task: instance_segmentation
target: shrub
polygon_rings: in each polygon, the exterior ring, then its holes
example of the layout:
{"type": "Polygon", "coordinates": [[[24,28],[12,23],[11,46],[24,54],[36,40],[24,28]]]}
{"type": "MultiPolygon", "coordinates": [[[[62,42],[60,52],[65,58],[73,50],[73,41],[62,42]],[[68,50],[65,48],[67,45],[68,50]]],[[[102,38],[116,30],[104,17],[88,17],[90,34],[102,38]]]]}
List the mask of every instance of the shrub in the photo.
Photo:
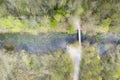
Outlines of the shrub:
{"type": "Polygon", "coordinates": [[[72,75],[71,74],[73,71],[73,65],[71,59],[68,54],[62,53],[64,52],[59,51],[53,54],[46,54],[42,55],[34,54],[30,54],[24,51],[21,52],[17,54],[13,52],[8,53],[10,52],[5,53],[5,51],[4,50],[0,50],[0,74],[1,72],[0,79],[3,80],[10,80],[8,79],[13,80],[42,80],[40,79],[45,80],[70,80],[72,75]]]}
{"type": "Polygon", "coordinates": [[[83,52],[81,63],[80,68],[80,75],[79,79],[80,78],[79,80],[118,80],[120,77],[120,67],[119,69],[120,63],[120,59],[119,44],[116,48],[116,51],[115,49],[114,53],[111,51],[109,51],[105,54],[101,56],[95,47],[91,46],[84,47],[83,52]]]}

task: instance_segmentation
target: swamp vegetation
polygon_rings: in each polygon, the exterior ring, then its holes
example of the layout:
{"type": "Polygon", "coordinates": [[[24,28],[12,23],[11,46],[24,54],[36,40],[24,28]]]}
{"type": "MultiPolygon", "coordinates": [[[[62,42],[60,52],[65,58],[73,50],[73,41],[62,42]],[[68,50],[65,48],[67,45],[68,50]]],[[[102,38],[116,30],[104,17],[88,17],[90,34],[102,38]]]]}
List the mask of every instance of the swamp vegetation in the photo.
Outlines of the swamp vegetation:
{"type": "Polygon", "coordinates": [[[80,21],[82,46],[82,58],[80,63],[79,80],[120,80],[120,13],[120,0],[0,0],[0,80],[73,80],[74,64],[69,54],[65,51],[67,46],[78,47],[78,38],[76,34],[77,33],[77,29],[74,24],[74,17],[77,17],[80,21]]]}

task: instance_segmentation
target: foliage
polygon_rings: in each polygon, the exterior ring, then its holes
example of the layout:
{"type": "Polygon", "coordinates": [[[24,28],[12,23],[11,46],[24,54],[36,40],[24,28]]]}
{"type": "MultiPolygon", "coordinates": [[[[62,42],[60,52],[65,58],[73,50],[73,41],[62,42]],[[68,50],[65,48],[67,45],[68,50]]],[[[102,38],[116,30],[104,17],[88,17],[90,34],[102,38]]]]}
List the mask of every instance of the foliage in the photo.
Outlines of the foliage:
{"type": "Polygon", "coordinates": [[[120,22],[119,18],[120,20],[118,13],[120,12],[119,8],[118,8],[120,4],[120,1],[118,0],[104,0],[100,1],[102,0],[96,0],[98,1],[94,0],[90,1],[91,0],[83,0],[82,3],[82,7],[83,5],[84,12],[82,16],[82,21],[84,22],[83,27],[87,27],[85,25],[89,26],[86,31],[90,31],[92,27],[93,29],[92,31],[96,32],[96,28],[98,32],[103,33],[110,33],[114,32],[115,33],[119,33],[118,29],[119,29],[118,25],[120,26],[119,22],[120,22]],[[115,18],[115,15],[118,16],[118,17],[115,18]]]}
{"type": "Polygon", "coordinates": [[[34,54],[30,54],[24,51],[18,53],[12,52],[7,52],[7,54],[4,50],[0,50],[0,74],[1,72],[0,79],[3,80],[8,80],[8,79],[12,80],[16,79],[17,80],[42,80],[40,79],[45,80],[59,80],[57,79],[62,80],[60,79],[65,80],[70,80],[72,77],[71,73],[73,72],[73,65],[71,59],[68,54],[62,53],[64,52],[59,51],[53,54],[46,54],[42,55],[34,54]]]}
{"type": "Polygon", "coordinates": [[[103,21],[101,24],[102,27],[106,29],[103,31],[108,32],[109,31],[109,27],[111,23],[111,19],[109,18],[108,18],[104,20],[103,21]]]}
{"type": "MultiPolygon", "coordinates": [[[[34,32],[38,33],[41,32],[57,31],[62,32],[68,32],[67,29],[68,26],[65,25],[69,25],[69,22],[66,20],[70,17],[76,14],[80,15],[83,11],[83,10],[82,6],[79,7],[81,0],[56,0],[58,1],[54,0],[27,0],[29,1],[21,0],[2,0],[0,3],[1,3],[0,10],[1,15],[2,13],[2,18],[5,19],[9,19],[4,17],[8,17],[11,16],[18,19],[20,20],[18,21],[25,23],[25,29],[23,29],[24,31],[33,33],[34,32]],[[45,19],[46,17],[47,19],[45,19]],[[45,21],[47,20],[47,22],[45,21]]],[[[8,20],[8,22],[13,22],[9,25],[6,25],[11,29],[15,28],[14,29],[14,31],[19,32],[22,30],[21,27],[20,28],[18,24],[19,30],[14,27],[11,27],[11,26],[14,22],[15,21],[13,20],[8,20]]],[[[1,26],[0,28],[4,27],[5,26],[1,26]]],[[[69,34],[71,32],[70,30],[69,34]]],[[[7,30],[6,31],[7,33],[7,30]]]]}
{"type": "MultiPolygon", "coordinates": [[[[23,17],[25,17],[26,22],[28,22],[25,27],[27,27],[28,28],[24,30],[28,31],[26,30],[30,28],[29,32],[34,32],[32,29],[33,28],[38,28],[38,31],[36,30],[35,32],[42,32],[54,31],[58,31],[71,32],[67,30],[68,28],[69,23],[68,20],[69,17],[73,16],[73,17],[77,15],[79,18],[80,16],[82,27],[82,31],[85,31],[94,33],[107,33],[111,32],[118,33],[120,24],[119,15],[120,10],[119,9],[120,1],[118,0],[103,0],[105,1],[97,0],[98,1],[94,0],[90,1],[91,0],[56,0],[58,1],[54,0],[27,0],[29,1],[21,0],[1,0],[0,9],[0,13],[1,13],[3,18],[7,16],[13,16],[16,18],[20,19],[21,20],[19,21],[24,20],[23,17]],[[46,16],[48,17],[48,22],[42,21],[45,15],[46,16]],[[31,23],[31,19],[33,19],[35,23],[31,23]],[[43,27],[46,28],[44,31],[43,27]],[[61,30],[64,28],[66,30],[61,30]],[[41,25],[42,24],[44,25],[41,25]],[[63,25],[64,24],[66,25],[63,25]],[[39,28],[40,27],[42,28],[39,28]]],[[[69,27],[71,27],[70,25],[69,27]]]]}
{"type": "Polygon", "coordinates": [[[99,55],[99,51],[97,51],[97,49],[95,47],[87,45],[88,46],[84,47],[83,52],[83,54],[80,67],[80,75],[79,79],[80,78],[79,80],[97,80],[95,79],[100,80],[118,80],[120,77],[120,67],[119,69],[120,63],[120,57],[119,59],[120,55],[119,48],[120,46],[119,45],[117,46],[115,51],[114,52],[110,51],[109,51],[104,55],[99,55]]]}
{"type": "Polygon", "coordinates": [[[101,62],[99,54],[98,55],[94,47],[87,47],[89,48],[86,47],[84,51],[83,49],[84,52],[82,53],[84,53],[82,57],[83,57],[81,62],[80,71],[80,79],[83,80],[97,80],[95,79],[99,80],[102,80],[101,76],[99,75],[100,73],[103,68],[101,65],[101,62]]]}
{"type": "Polygon", "coordinates": [[[54,58],[50,58],[53,60],[51,61],[53,62],[49,63],[52,69],[53,74],[54,74],[52,78],[52,80],[72,80],[72,73],[70,73],[74,71],[74,69],[71,58],[70,57],[68,54],[62,54],[59,52],[57,52],[55,56],[54,54],[54,58]]]}
{"type": "MultiPolygon", "coordinates": [[[[120,0],[0,0],[0,32],[20,32],[24,31],[29,32],[35,34],[35,33],[44,32],[54,31],[65,32],[69,34],[74,33],[75,31],[74,25],[70,23],[73,20],[69,21],[70,17],[78,16],[81,20],[82,30],[88,33],[108,33],[112,32],[115,33],[119,33],[120,31],[120,8],[119,10],[120,4],[120,0]]],[[[5,53],[4,51],[0,51],[0,70],[1,76],[0,74],[0,79],[4,80],[8,79],[12,79],[14,78],[18,80],[22,80],[23,78],[22,77],[27,80],[32,80],[39,79],[50,80],[48,79],[55,80],[72,80],[71,73],[73,70],[73,66],[71,62],[71,60],[68,55],[64,54],[61,52],[57,52],[57,53],[53,55],[49,54],[49,55],[39,56],[31,54],[27,54],[26,52],[22,52],[18,55],[5,53]]],[[[80,79],[83,80],[116,80],[120,78],[120,67],[119,69],[120,63],[120,56],[119,51],[109,52],[110,53],[103,55],[105,56],[100,56],[98,51],[97,51],[95,47],[89,45],[83,49],[83,57],[81,63],[80,70],[80,79]]],[[[96,41],[99,41],[99,35],[96,39],[96,41]]],[[[119,46],[117,50],[120,50],[119,46]]]]}
{"type": "Polygon", "coordinates": [[[29,17],[32,16],[39,16],[43,15],[42,16],[46,14],[52,16],[54,16],[55,13],[58,12],[58,9],[61,14],[61,12],[63,13],[67,11],[65,10],[69,10],[71,11],[75,10],[78,6],[80,2],[80,0],[61,0],[63,1],[59,0],[55,1],[57,0],[34,0],[36,1],[28,0],[30,1],[20,0],[21,1],[14,0],[10,1],[12,0],[6,0],[1,3],[6,5],[5,6],[9,13],[15,16],[18,16],[25,15],[29,17]],[[72,9],[71,7],[72,5],[72,9]],[[14,10],[14,14],[13,12],[14,10]]]}
{"type": "Polygon", "coordinates": [[[104,33],[108,33],[110,30],[111,19],[110,18],[106,18],[108,19],[104,19],[100,24],[100,27],[98,27],[98,32],[104,33]]]}
{"type": "Polygon", "coordinates": [[[10,16],[6,17],[8,18],[1,18],[0,21],[0,29],[4,31],[5,30],[9,30],[7,31],[12,30],[13,32],[17,32],[22,31],[20,30],[25,28],[25,27],[24,23],[18,19],[14,17],[10,16]]]}
{"type": "Polygon", "coordinates": [[[70,25],[67,32],[69,34],[73,34],[75,30],[74,25],[70,24],[70,25]]]}

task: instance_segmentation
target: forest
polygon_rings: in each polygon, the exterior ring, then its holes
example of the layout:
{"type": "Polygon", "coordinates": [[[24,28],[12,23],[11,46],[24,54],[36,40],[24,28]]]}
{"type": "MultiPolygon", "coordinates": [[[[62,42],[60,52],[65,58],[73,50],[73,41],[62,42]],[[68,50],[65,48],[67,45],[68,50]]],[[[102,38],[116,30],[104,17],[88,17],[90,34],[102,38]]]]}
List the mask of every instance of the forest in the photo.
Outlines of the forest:
{"type": "Polygon", "coordinates": [[[120,0],[0,0],[0,74],[0,79],[3,80],[119,80],[120,78],[120,0]],[[77,50],[79,45],[78,36],[78,31],[75,22],[78,22],[78,26],[81,28],[80,32],[81,38],[80,36],[81,42],[81,52],[78,53],[81,54],[81,59],[79,63],[79,70],[78,79],[74,79],[75,64],[71,57],[67,51],[71,46],[70,50],[73,55],[75,55],[74,51],[71,50],[77,50]]]}

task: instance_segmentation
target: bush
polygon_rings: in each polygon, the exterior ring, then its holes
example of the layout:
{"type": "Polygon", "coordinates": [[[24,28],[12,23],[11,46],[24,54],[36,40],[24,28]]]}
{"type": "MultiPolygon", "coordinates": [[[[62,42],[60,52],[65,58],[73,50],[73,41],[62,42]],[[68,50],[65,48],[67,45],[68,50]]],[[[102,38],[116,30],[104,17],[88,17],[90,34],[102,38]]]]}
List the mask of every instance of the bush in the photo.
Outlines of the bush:
{"type": "Polygon", "coordinates": [[[62,53],[64,52],[59,51],[54,54],[46,54],[42,55],[32,54],[27,53],[24,51],[21,52],[17,54],[13,52],[7,52],[7,54],[4,50],[0,50],[0,74],[1,72],[0,79],[3,80],[70,80],[72,77],[71,73],[73,72],[73,65],[71,59],[68,54],[62,53]]]}
{"type": "Polygon", "coordinates": [[[57,52],[55,56],[54,54],[54,58],[51,58],[51,62],[49,63],[51,68],[52,68],[51,73],[52,71],[53,76],[52,74],[52,79],[50,80],[72,80],[72,74],[74,70],[74,67],[71,59],[69,55],[67,54],[62,53],[61,55],[61,52],[57,52]]]}
{"type": "Polygon", "coordinates": [[[86,46],[83,50],[83,54],[80,67],[80,75],[79,79],[80,78],[79,80],[118,80],[120,77],[120,59],[119,44],[116,48],[116,51],[115,49],[114,53],[111,51],[109,51],[105,54],[101,56],[95,47],[91,46],[86,46]]]}
{"type": "Polygon", "coordinates": [[[23,22],[16,18],[12,16],[8,16],[7,18],[0,18],[0,30],[4,32],[4,31],[7,32],[12,32],[10,31],[15,32],[19,32],[25,29],[25,24],[23,22]]]}

